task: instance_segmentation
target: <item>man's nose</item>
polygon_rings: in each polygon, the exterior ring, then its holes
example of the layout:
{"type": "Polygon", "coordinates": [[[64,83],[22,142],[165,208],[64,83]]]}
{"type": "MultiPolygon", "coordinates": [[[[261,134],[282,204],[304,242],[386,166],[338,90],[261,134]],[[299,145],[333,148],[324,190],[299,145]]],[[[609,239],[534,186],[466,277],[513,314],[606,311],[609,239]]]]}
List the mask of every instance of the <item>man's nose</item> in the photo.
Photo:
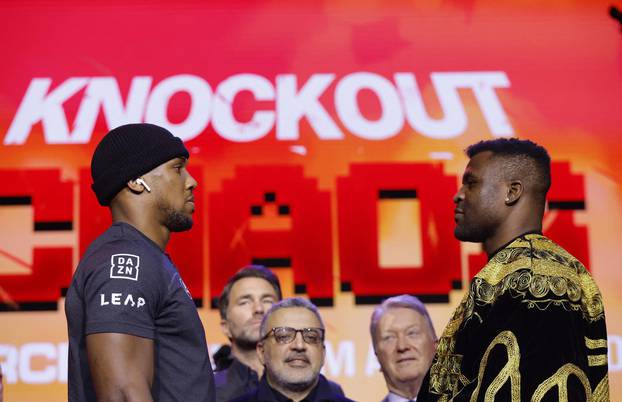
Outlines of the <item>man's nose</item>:
{"type": "Polygon", "coordinates": [[[398,335],[396,345],[398,352],[402,352],[407,350],[410,349],[410,345],[404,335],[398,335]]]}
{"type": "Polygon", "coordinates": [[[255,301],[253,304],[253,313],[256,314],[262,314],[262,316],[265,312],[264,304],[260,301],[255,301]]]}
{"type": "Polygon", "coordinates": [[[464,194],[463,189],[461,186],[458,191],[456,193],[453,198],[453,202],[456,204],[457,204],[464,199],[464,194]]]}
{"type": "Polygon", "coordinates": [[[294,339],[290,345],[294,350],[306,350],[306,343],[303,338],[302,333],[303,332],[297,332],[294,339]]]}
{"type": "Polygon", "coordinates": [[[190,173],[188,173],[188,177],[186,181],[186,185],[188,189],[193,190],[198,186],[198,183],[190,173]]]}

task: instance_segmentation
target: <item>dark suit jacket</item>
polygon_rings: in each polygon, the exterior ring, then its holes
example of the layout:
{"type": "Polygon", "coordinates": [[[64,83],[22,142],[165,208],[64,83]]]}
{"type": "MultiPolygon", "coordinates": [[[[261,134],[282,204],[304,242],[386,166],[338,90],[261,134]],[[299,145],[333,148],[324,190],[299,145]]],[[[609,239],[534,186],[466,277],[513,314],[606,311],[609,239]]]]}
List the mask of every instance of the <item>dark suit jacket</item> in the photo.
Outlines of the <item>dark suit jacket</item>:
{"type": "MultiPolygon", "coordinates": [[[[283,402],[290,400],[271,387],[268,383],[265,374],[259,383],[257,389],[231,401],[232,402],[283,402]]],[[[306,402],[355,402],[342,395],[335,393],[328,381],[324,376],[320,374],[319,380],[317,385],[303,401],[306,402]]]]}
{"type": "MultiPolygon", "coordinates": [[[[230,353],[230,349],[225,349],[222,353],[218,351],[219,354],[217,364],[217,370],[214,374],[214,378],[216,393],[216,402],[228,402],[247,393],[255,390],[260,382],[256,372],[233,357],[230,353]]],[[[344,393],[340,385],[334,382],[327,380],[332,393],[339,396],[344,396],[344,393]]]]}

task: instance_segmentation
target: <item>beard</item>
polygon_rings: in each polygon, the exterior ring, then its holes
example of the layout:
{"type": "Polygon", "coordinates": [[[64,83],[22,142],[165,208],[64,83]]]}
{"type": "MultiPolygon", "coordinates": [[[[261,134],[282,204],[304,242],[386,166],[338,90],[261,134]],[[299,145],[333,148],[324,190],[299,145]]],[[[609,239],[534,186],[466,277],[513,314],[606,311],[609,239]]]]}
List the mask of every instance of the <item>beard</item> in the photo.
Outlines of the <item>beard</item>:
{"type": "Polygon", "coordinates": [[[277,384],[280,388],[289,390],[295,392],[301,392],[310,389],[314,385],[318,378],[318,374],[314,375],[311,372],[306,378],[302,378],[294,379],[287,378],[287,374],[283,375],[275,370],[267,370],[270,374],[271,380],[277,384]]]}
{"type": "Polygon", "coordinates": [[[258,342],[259,338],[258,334],[251,334],[244,332],[238,335],[233,338],[233,342],[240,348],[246,350],[255,350],[258,342]]]}
{"type": "Polygon", "coordinates": [[[454,230],[454,234],[455,238],[461,241],[466,242],[482,243],[487,237],[486,231],[478,227],[472,225],[468,225],[468,223],[464,222],[460,225],[457,225],[454,230]]]}
{"type": "Polygon", "coordinates": [[[158,206],[165,216],[164,225],[170,232],[179,232],[186,231],[191,229],[193,225],[193,220],[192,216],[183,213],[174,209],[169,205],[165,205],[159,201],[158,206]]]}
{"type": "Polygon", "coordinates": [[[466,242],[482,243],[493,235],[497,226],[499,225],[495,219],[489,215],[481,216],[474,220],[478,221],[473,223],[473,219],[468,219],[466,213],[458,223],[457,221],[454,231],[454,235],[458,240],[466,242]]]}

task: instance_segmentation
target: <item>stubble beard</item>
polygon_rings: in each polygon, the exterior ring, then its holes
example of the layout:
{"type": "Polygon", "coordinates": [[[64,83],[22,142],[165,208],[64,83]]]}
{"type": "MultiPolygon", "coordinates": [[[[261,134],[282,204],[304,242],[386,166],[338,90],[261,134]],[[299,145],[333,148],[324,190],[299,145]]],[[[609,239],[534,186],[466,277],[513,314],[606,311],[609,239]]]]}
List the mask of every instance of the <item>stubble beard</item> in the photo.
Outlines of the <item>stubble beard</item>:
{"type": "Polygon", "coordinates": [[[307,378],[296,379],[296,380],[287,378],[287,374],[283,375],[267,367],[267,369],[270,373],[271,378],[280,388],[288,390],[294,392],[301,392],[309,389],[313,386],[317,379],[317,375],[310,374],[307,378]]]}
{"type": "Polygon", "coordinates": [[[474,227],[467,227],[463,224],[464,225],[456,226],[454,230],[454,234],[455,238],[461,241],[466,242],[482,243],[485,239],[485,237],[478,228],[474,227]]]}
{"type": "Polygon", "coordinates": [[[482,243],[491,236],[492,231],[491,228],[492,225],[488,223],[486,224],[478,223],[480,224],[473,223],[466,219],[466,215],[463,215],[462,221],[460,223],[456,223],[456,226],[454,230],[454,234],[455,238],[461,241],[465,242],[482,243]]]}
{"type": "Polygon", "coordinates": [[[248,350],[255,350],[259,339],[259,334],[249,334],[243,332],[235,337],[233,340],[238,348],[248,350]]]}
{"type": "Polygon", "coordinates": [[[187,215],[182,212],[173,209],[170,205],[166,205],[161,202],[158,202],[158,206],[163,213],[165,217],[164,226],[171,232],[181,232],[186,231],[191,229],[193,225],[193,219],[191,215],[187,215]]]}

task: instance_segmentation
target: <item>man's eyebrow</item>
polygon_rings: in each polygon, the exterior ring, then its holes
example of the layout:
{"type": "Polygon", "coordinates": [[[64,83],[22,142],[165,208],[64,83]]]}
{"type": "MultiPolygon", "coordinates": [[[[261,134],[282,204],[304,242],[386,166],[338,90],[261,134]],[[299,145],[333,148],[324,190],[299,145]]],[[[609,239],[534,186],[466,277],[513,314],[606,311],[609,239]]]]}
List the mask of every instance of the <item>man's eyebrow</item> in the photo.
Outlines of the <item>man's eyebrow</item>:
{"type": "Polygon", "coordinates": [[[475,178],[475,175],[469,171],[467,171],[463,174],[462,178],[462,182],[465,182],[466,180],[475,178]]]}

